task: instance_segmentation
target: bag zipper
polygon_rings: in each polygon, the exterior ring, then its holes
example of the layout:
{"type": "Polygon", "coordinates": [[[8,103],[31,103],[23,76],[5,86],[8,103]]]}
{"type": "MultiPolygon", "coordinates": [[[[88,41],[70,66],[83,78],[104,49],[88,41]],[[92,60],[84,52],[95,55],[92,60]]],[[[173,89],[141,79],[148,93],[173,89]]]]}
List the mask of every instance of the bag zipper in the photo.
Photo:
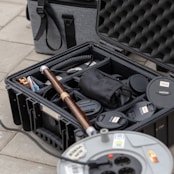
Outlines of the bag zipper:
{"type": "MultiPolygon", "coordinates": [[[[48,3],[57,4],[72,6],[87,8],[96,8],[97,6],[97,1],[95,0],[48,0],[48,3]]],[[[33,1],[38,1],[36,0],[30,0],[33,1]]]]}

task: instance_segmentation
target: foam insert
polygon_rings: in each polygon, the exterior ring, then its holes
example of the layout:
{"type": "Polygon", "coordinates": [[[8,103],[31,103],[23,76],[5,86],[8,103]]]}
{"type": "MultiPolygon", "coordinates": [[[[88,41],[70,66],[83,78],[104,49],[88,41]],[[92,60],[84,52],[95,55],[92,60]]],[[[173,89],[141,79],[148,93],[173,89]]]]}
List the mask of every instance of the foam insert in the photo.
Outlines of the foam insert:
{"type": "Polygon", "coordinates": [[[101,0],[99,4],[98,10],[97,27],[97,32],[102,36],[108,40],[121,43],[123,45],[130,48],[134,51],[161,62],[174,66],[174,49],[174,0],[101,0]]]}

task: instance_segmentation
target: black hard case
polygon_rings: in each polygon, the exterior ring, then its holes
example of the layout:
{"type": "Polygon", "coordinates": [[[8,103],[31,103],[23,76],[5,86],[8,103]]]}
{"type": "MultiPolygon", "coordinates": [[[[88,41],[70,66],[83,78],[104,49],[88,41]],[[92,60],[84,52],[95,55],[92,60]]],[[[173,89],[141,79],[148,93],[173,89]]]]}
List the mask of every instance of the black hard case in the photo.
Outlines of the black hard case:
{"type": "MultiPolygon", "coordinates": [[[[125,78],[129,78],[132,74],[142,74],[150,80],[162,75],[159,73],[131,60],[122,53],[115,51],[114,46],[119,46],[121,49],[138,54],[145,58],[152,61],[166,69],[172,71],[173,69],[173,51],[172,46],[174,33],[172,25],[174,24],[172,16],[174,15],[173,11],[174,5],[173,1],[165,0],[156,0],[152,1],[148,0],[143,1],[139,0],[100,0],[98,5],[97,26],[97,31],[100,36],[107,43],[107,45],[90,42],[71,48],[64,52],[7,77],[6,84],[7,89],[11,106],[14,123],[22,126],[25,131],[32,131],[44,140],[58,149],[63,151],[74,142],[86,136],[81,126],[75,118],[59,99],[55,102],[51,101],[49,96],[44,94],[55,95],[55,90],[49,85],[44,84],[48,80],[40,72],[40,66],[45,65],[51,68],[55,65],[72,57],[91,54],[96,64],[90,67],[83,67],[83,70],[71,75],[67,75],[63,72],[57,71],[55,75],[60,75],[64,78],[61,81],[72,97],[76,101],[85,98],[77,88],[78,84],[75,79],[80,76],[87,70],[95,68],[111,75],[115,74],[119,74],[125,78]],[[33,92],[29,89],[19,84],[18,79],[29,75],[32,76],[40,87],[39,92],[33,92]]],[[[157,138],[169,146],[174,144],[173,124],[174,120],[174,107],[160,109],[151,117],[140,122],[129,125],[125,130],[129,130],[143,132],[151,135],[157,138]]],[[[123,112],[137,102],[146,99],[146,94],[142,94],[137,97],[130,103],[116,109],[123,112]]]]}

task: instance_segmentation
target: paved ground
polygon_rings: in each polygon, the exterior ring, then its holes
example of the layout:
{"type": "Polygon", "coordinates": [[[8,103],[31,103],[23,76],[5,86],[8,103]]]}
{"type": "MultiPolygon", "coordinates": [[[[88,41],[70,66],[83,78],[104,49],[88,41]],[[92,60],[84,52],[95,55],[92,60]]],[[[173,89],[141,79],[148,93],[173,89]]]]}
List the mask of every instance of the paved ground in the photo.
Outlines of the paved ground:
{"type": "MultiPolygon", "coordinates": [[[[48,55],[40,55],[35,52],[34,48],[30,22],[27,21],[25,17],[25,10],[26,0],[1,0],[0,3],[0,55],[1,58],[0,63],[0,103],[0,118],[4,123],[10,127],[18,127],[13,124],[11,112],[9,103],[5,87],[4,80],[5,77],[26,67],[36,63],[49,57],[48,55]]],[[[5,130],[0,126],[0,174],[9,174],[13,173],[18,174],[56,174],[57,159],[45,153],[40,149],[31,141],[20,133],[13,132],[9,132],[5,130]]],[[[51,151],[56,151],[50,147],[49,147],[51,151]]],[[[44,144],[39,138],[38,140],[44,144]]]]}
{"type": "MultiPolygon", "coordinates": [[[[18,127],[13,124],[11,111],[6,91],[4,82],[4,78],[10,74],[11,74],[27,67],[47,58],[51,56],[37,54],[34,49],[33,40],[30,22],[26,20],[25,15],[26,0],[1,0],[0,3],[0,68],[0,109],[0,118],[7,126],[12,127],[18,127]]],[[[0,127],[0,173],[3,174],[56,174],[56,169],[57,159],[53,157],[46,154],[40,149],[31,141],[23,135],[19,133],[7,131],[0,127]]],[[[135,57],[135,60],[152,68],[154,68],[154,64],[150,62],[140,58],[135,57]]],[[[55,149],[53,149],[41,140],[35,137],[42,143],[50,149],[50,150],[55,152],[55,149]]]]}

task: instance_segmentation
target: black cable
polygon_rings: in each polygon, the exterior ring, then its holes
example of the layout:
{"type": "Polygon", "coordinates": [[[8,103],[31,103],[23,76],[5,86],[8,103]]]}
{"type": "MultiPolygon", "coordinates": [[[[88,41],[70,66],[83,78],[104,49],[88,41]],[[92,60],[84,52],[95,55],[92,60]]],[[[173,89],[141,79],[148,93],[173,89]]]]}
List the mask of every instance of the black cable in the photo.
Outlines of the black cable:
{"type": "Polygon", "coordinates": [[[2,121],[0,119],[0,125],[5,129],[9,131],[13,131],[22,133],[23,134],[29,138],[39,147],[45,152],[52,156],[53,156],[62,160],[65,160],[70,162],[79,164],[84,165],[88,165],[88,163],[77,161],[73,160],[69,158],[64,157],[60,155],[55,154],[51,152],[44,147],[34,138],[29,134],[19,129],[14,128],[10,128],[4,125],[2,121]]]}
{"type": "Polygon", "coordinates": [[[54,71],[56,73],[65,73],[67,71],[63,70],[53,70],[55,69],[51,70],[54,71]]]}
{"type": "MultiPolygon", "coordinates": [[[[91,61],[92,63],[93,57],[92,55],[80,55],[82,56],[72,57],[70,58],[51,67],[52,68],[50,69],[55,71],[57,68],[57,70],[65,68],[71,65],[79,64],[80,63],[82,64],[86,62],[91,61]]],[[[91,64],[90,62],[89,64],[91,64]]]]}
{"type": "Polygon", "coordinates": [[[18,132],[23,134],[29,138],[40,148],[45,152],[50,155],[60,159],[63,160],[64,160],[74,163],[82,165],[87,165],[92,168],[96,168],[101,165],[111,164],[110,163],[110,161],[106,160],[108,161],[100,162],[93,160],[86,162],[76,161],[69,158],[64,157],[60,155],[55,154],[51,152],[43,146],[34,138],[29,134],[22,130],[14,128],[10,128],[4,125],[2,121],[0,119],[0,125],[5,129],[9,131],[13,131],[18,132]]]}

